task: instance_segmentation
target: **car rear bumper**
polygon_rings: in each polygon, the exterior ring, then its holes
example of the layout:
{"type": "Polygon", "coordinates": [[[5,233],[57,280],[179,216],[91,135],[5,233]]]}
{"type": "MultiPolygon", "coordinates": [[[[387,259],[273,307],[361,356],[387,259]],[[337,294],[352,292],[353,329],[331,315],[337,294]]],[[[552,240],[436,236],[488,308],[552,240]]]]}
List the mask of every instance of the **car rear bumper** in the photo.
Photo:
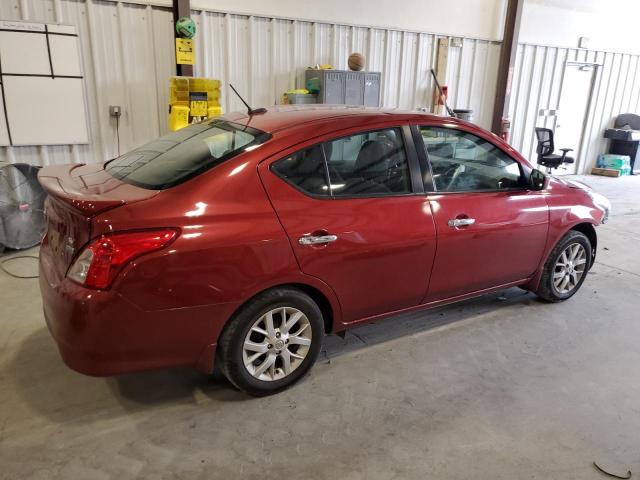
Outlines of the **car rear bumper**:
{"type": "Polygon", "coordinates": [[[104,376],[145,370],[184,366],[191,366],[207,372],[212,372],[215,343],[224,324],[238,305],[228,303],[209,306],[150,311],[142,310],[115,291],[100,291],[87,289],[65,278],[60,279],[41,251],[40,266],[40,286],[46,323],[57,345],[64,362],[72,369],[87,375],[104,376]]]}

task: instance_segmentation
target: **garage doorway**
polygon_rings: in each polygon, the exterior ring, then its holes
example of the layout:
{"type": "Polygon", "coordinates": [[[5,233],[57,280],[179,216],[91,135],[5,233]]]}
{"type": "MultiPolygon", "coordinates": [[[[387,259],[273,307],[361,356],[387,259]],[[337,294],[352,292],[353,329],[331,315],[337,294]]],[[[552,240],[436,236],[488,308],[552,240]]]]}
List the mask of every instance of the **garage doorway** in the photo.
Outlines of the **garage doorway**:
{"type": "Polygon", "coordinates": [[[584,63],[566,63],[565,67],[554,131],[555,144],[556,150],[560,148],[571,148],[575,150],[568,155],[575,157],[575,163],[566,165],[566,170],[560,168],[556,174],[568,174],[580,172],[584,161],[581,150],[585,131],[586,120],[591,101],[596,70],[596,65],[584,63]]]}

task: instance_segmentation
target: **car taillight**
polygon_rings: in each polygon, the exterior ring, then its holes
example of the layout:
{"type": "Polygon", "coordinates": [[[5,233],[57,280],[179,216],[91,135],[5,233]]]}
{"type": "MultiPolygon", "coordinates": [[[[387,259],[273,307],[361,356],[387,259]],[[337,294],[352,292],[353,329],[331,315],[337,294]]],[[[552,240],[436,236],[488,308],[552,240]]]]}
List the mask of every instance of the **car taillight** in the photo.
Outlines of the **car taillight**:
{"type": "Polygon", "coordinates": [[[86,287],[98,289],[107,289],[121,269],[132,260],[141,256],[163,248],[173,241],[178,236],[178,229],[157,229],[152,230],[116,233],[104,235],[90,242],[75,260],[67,274],[68,278],[86,287]]]}

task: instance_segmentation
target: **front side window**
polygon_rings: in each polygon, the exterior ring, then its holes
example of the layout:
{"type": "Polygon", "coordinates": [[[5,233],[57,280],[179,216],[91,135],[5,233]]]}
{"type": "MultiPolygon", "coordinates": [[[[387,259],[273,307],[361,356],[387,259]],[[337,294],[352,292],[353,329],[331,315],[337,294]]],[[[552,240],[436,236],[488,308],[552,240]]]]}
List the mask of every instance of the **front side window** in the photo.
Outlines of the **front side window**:
{"type": "Polygon", "coordinates": [[[411,193],[410,171],[400,129],[392,128],[353,135],[324,143],[325,152],[333,196],[364,196],[393,195],[411,193]]]}
{"type": "Polygon", "coordinates": [[[426,148],[432,168],[434,184],[437,191],[446,192],[491,191],[523,188],[523,177],[519,163],[513,159],[492,143],[468,132],[449,128],[431,127],[420,127],[420,132],[426,148]]]}
{"type": "Polygon", "coordinates": [[[262,143],[269,139],[272,135],[253,128],[224,121],[216,120],[211,122],[193,125],[164,136],[107,163],[104,169],[117,179],[145,188],[154,189],[162,189],[171,187],[196,176],[244,151],[248,148],[262,143]]]}

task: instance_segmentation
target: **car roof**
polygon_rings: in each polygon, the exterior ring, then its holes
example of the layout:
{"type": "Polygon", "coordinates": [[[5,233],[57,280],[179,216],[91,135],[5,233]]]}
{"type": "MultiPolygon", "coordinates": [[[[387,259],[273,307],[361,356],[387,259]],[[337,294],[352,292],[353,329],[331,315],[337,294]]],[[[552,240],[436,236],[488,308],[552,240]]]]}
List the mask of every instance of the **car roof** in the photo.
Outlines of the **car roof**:
{"type": "Polygon", "coordinates": [[[460,120],[450,117],[443,117],[418,111],[408,111],[358,106],[336,105],[284,105],[268,107],[265,113],[249,115],[241,112],[235,112],[223,115],[221,119],[249,126],[270,133],[305,124],[318,122],[333,118],[351,118],[359,116],[373,118],[379,117],[381,121],[392,117],[396,120],[404,121],[421,120],[432,120],[449,123],[464,124],[460,120]]]}

